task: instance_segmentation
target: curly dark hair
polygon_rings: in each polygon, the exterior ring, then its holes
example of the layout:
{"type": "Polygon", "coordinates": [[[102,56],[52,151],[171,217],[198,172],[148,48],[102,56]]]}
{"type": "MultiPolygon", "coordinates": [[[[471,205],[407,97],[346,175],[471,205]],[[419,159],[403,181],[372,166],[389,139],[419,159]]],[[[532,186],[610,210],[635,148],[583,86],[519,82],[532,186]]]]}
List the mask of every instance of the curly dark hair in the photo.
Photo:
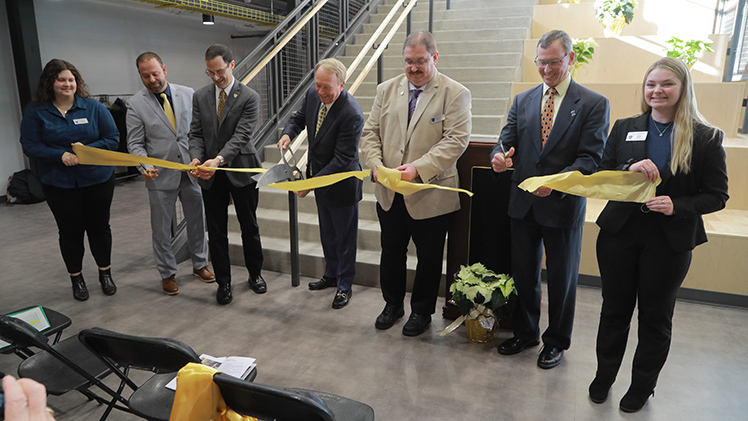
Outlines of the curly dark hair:
{"type": "Polygon", "coordinates": [[[33,103],[44,103],[51,102],[55,99],[54,88],[55,81],[60,73],[65,70],[69,70],[73,75],[76,81],[76,95],[87,98],[91,97],[87,86],[75,66],[66,61],[58,59],[51,59],[45,66],[39,80],[33,103]]]}

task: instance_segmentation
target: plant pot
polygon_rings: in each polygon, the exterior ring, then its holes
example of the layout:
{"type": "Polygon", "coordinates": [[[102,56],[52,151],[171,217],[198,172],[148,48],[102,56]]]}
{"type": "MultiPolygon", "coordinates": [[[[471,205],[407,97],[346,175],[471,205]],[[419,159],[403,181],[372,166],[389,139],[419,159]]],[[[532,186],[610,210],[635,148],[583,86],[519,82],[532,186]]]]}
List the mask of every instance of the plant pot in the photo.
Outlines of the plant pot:
{"type": "Polygon", "coordinates": [[[487,328],[476,319],[466,319],[465,322],[467,338],[471,341],[477,343],[488,343],[493,337],[494,332],[496,329],[496,325],[495,319],[491,318],[490,323],[484,322],[484,324],[490,324],[491,328],[487,328]]]}

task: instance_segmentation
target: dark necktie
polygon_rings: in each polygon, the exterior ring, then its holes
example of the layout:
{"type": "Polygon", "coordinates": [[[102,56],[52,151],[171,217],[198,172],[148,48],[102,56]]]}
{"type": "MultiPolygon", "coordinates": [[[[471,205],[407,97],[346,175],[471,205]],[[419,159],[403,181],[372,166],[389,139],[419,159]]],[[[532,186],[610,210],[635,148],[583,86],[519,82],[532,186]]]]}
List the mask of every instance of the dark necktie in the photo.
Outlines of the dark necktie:
{"type": "Polygon", "coordinates": [[[226,102],[226,92],[222,89],[219,95],[219,102],[218,106],[217,115],[219,123],[221,118],[222,112],[226,102]]]}
{"type": "Polygon", "coordinates": [[[409,123],[415,110],[418,98],[422,92],[422,90],[420,89],[412,89],[411,92],[412,94],[411,99],[409,105],[408,121],[409,123]]]}
{"type": "Polygon", "coordinates": [[[543,108],[541,115],[541,131],[542,147],[544,147],[551,131],[553,123],[554,107],[554,97],[557,93],[557,90],[552,87],[547,90],[548,97],[545,102],[543,108]]]}

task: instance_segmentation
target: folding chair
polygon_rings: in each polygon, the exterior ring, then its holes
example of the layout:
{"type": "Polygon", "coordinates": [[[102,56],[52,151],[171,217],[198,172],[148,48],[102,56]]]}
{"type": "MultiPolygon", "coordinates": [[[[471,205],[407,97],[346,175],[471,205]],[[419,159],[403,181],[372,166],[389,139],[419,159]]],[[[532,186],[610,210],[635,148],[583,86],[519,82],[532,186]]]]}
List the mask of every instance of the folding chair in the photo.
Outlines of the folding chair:
{"type": "MultiPolygon", "coordinates": [[[[42,306],[42,309],[48,319],[50,326],[41,331],[45,336],[49,337],[55,335],[52,345],[59,343],[63,330],[70,326],[72,322],[68,317],[58,312],[42,306]]],[[[8,345],[0,348],[0,354],[9,354],[13,353],[25,360],[35,353],[31,349],[25,348],[20,349],[12,345],[8,345]]],[[[30,306],[5,314],[7,315],[11,315],[23,312],[37,306],[30,306]]]]}
{"type": "Polygon", "coordinates": [[[280,421],[374,421],[374,411],[369,405],[353,400],[335,395],[320,392],[301,389],[276,387],[254,383],[232,377],[222,373],[218,373],[213,376],[213,381],[217,384],[228,407],[240,414],[261,419],[270,419],[280,421]]]}
{"type": "Polygon", "coordinates": [[[114,397],[116,393],[100,381],[112,372],[106,366],[85,348],[74,335],[52,346],[48,345],[48,338],[42,333],[24,321],[11,317],[2,315],[0,319],[0,337],[25,354],[30,356],[18,366],[17,372],[19,376],[33,379],[45,385],[49,394],[58,396],[73,390],[77,390],[89,399],[108,404],[110,401],[88,389],[94,385],[114,397]],[[42,350],[33,354],[28,347],[35,347],[42,350]]]}
{"type": "Polygon", "coordinates": [[[168,421],[174,399],[174,391],[165,387],[182,367],[188,363],[200,363],[200,357],[187,345],[174,339],[142,337],[114,332],[99,328],[81,330],[78,336],[81,342],[121,379],[118,390],[100,420],[105,420],[118,400],[124,402],[133,414],[149,420],[168,421]],[[137,385],[130,376],[130,369],[149,371],[156,373],[141,385],[137,385]],[[122,394],[126,386],[133,391],[127,399],[122,394]]]}

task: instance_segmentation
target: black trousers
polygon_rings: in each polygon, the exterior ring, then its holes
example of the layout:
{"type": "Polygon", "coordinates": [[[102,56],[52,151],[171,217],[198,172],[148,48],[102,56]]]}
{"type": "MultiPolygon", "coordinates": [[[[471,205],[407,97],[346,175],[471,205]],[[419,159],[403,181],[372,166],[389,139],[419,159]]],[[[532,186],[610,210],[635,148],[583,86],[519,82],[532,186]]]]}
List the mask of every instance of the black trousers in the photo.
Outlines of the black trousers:
{"type": "Polygon", "coordinates": [[[596,347],[598,363],[597,376],[613,384],[624,356],[633,312],[638,300],[638,342],[633,362],[631,387],[646,392],[654,389],[660,372],[667,358],[671,342],[672,320],[677,292],[687,273],[691,260],[692,251],[674,252],[667,242],[661,225],[656,222],[662,215],[636,213],[619,232],[614,235],[601,230],[597,240],[597,254],[601,276],[603,301],[596,347]]]}
{"type": "Polygon", "coordinates": [[[60,251],[69,274],[82,272],[82,263],[85,250],[84,241],[84,235],[88,236],[89,247],[98,267],[108,267],[111,263],[112,236],[109,222],[115,184],[114,176],[105,182],[87,187],[75,188],[62,188],[44,184],[43,188],[48,205],[54,216],[58,227],[60,251]]]}
{"type": "Polygon", "coordinates": [[[521,338],[538,338],[541,307],[541,262],[544,246],[546,255],[548,302],[548,327],[542,334],[543,344],[564,349],[570,348],[574,317],[579,264],[581,255],[582,228],[563,229],[544,226],[538,223],[531,209],[522,220],[511,218],[512,272],[519,299],[513,314],[513,327],[514,335],[521,338]]]}
{"type": "Polygon", "coordinates": [[[417,261],[416,273],[411,298],[411,308],[414,313],[429,315],[434,313],[441,279],[444,247],[447,232],[453,213],[417,221],[408,214],[402,194],[396,194],[393,204],[389,211],[385,211],[377,203],[377,212],[381,229],[381,238],[380,283],[384,299],[388,303],[401,306],[406,294],[407,248],[411,237],[416,247],[417,261]]]}
{"type": "Polygon", "coordinates": [[[216,171],[213,182],[209,189],[203,189],[203,199],[205,207],[209,238],[209,249],[217,284],[231,284],[231,265],[229,255],[228,226],[228,206],[232,198],[240,226],[245,265],[251,277],[260,275],[263,262],[263,255],[259,229],[256,216],[256,211],[258,204],[259,191],[254,183],[243,187],[237,187],[232,184],[223,171],[216,171]]]}
{"type": "Polygon", "coordinates": [[[323,205],[317,202],[320,238],[325,260],[325,266],[324,277],[329,278],[336,278],[338,291],[351,291],[356,269],[356,255],[357,249],[359,206],[358,202],[348,206],[330,207],[323,205]]]}

